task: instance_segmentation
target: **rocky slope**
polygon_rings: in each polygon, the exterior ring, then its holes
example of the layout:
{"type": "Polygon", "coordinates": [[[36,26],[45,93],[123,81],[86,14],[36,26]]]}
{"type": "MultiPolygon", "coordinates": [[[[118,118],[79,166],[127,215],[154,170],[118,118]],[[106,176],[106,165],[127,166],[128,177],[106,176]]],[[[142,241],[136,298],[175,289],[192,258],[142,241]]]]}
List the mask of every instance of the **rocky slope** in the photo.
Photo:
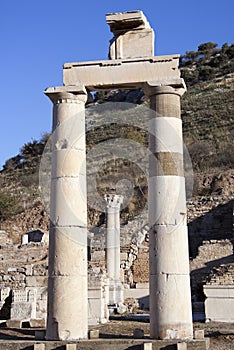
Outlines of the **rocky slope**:
{"type": "MultiPolygon", "coordinates": [[[[200,196],[233,195],[234,164],[233,139],[233,132],[234,106],[233,102],[234,82],[234,45],[224,44],[222,48],[218,49],[216,44],[207,43],[199,46],[198,51],[194,52],[188,52],[181,58],[181,72],[188,86],[188,90],[182,99],[182,113],[184,140],[185,146],[191,159],[193,171],[187,174],[187,182],[190,188],[189,198],[200,196]]],[[[148,146],[147,131],[147,120],[142,121],[142,111],[147,111],[148,101],[141,90],[137,90],[102,92],[97,93],[94,102],[87,105],[87,163],[89,174],[88,183],[89,193],[88,208],[90,225],[99,226],[104,224],[104,213],[93,208],[97,193],[100,196],[109,191],[128,192],[131,200],[121,213],[122,225],[141,213],[147,201],[147,175],[138,164],[144,167],[147,163],[147,158],[144,153],[148,146]],[[126,153],[109,157],[106,162],[101,161],[108,155],[108,141],[115,142],[122,139],[127,140],[126,153]],[[125,104],[124,110],[115,111],[105,105],[108,101],[125,104]],[[134,118],[134,125],[122,117],[126,114],[134,118]],[[129,156],[136,153],[141,159],[136,161],[129,156]],[[92,188],[93,180],[95,176],[96,188],[92,188]],[[111,123],[105,121],[111,116],[111,123]],[[135,145],[139,146],[139,151],[134,149],[135,145]]],[[[38,185],[40,159],[50,135],[46,134],[40,140],[27,143],[21,149],[19,155],[8,160],[0,174],[0,229],[9,232],[14,242],[19,241],[20,234],[35,229],[48,230],[48,218],[38,185]]],[[[116,146],[113,142],[112,148],[116,146]]]]}

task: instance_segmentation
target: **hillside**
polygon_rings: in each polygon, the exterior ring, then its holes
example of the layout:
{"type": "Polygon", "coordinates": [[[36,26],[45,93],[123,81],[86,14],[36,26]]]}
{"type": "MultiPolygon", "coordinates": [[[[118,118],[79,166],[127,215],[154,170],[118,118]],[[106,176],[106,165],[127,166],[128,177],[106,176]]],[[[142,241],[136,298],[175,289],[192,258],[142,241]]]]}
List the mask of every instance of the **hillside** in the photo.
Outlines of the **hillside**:
{"type": "MultiPolygon", "coordinates": [[[[195,181],[193,193],[193,197],[204,195],[220,194],[233,195],[234,164],[233,139],[234,133],[233,129],[234,109],[233,97],[234,87],[234,45],[225,44],[219,49],[215,43],[200,44],[197,51],[187,52],[181,59],[181,75],[185,78],[188,90],[182,99],[182,113],[184,141],[191,157],[195,181]]],[[[87,105],[87,163],[91,175],[96,175],[97,189],[100,196],[107,192],[115,190],[115,184],[122,179],[126,180],[118,190],[126,192],[128,183],[132,183],[133,193],[132,200],[122,212],[122,223],[126,223],[142,211],[147,201],[147,178],[139,166],[128,158],[115,157],[98,166],[108,150],[103,147],[101,153],[95,155],[95,164],[89,161],[89,157],[98,145],[114,139],[126,139],[132,141],[146,149],[148,144],[147,127],[141,125],[141,118],[142,108],[146,108],[148,100],[140,89],[127,91],[98,92],[94,102],[87,105]],[[119,123],[119,117],[127,111],[118,111],[115,118],[113,110],[108,111],[112,117],[112,124],[105,124],[102,119],[101,108],[108,101],[133,103],[139,105],[134,111],[134,118],[136,118],[138,127],[129,124],[119,123]],[[96,121],[91,109],[100,105],[100,114],[96,113],[96,121]]],[[[23,145],[18,155],[8,160],[0,173],[0,229],[10,230],[16,242],[20,234],[32,228],[33,224],[44,229],[48,228],[48,217],[46,220],[38,184],[38,174],[41,156],[50,135],[46,134],[40,139],[23,145]],[[17,222],[18,229],[14,231],[14,222],[17,222]]],[[[102,225],[104,218],[103,214],[89,206],[89,225],[102,225]]],[[[89,194],[89,203],[93,203],[92,194],[92,185],[89,194]]],[[[129,154],[134,153],[134,147],[132,146],[126,150],[129,154]]],[[[142,154],[143,163],[147,162],[147,158],[142,154]]],[[[127,113],[131,113],[130,107],[127,113]]]]}
{"type": "Polygon", "coordinates": [[[198,172],[211,172],[233,168],[234,159],[233,152],[234,118],[234,45],[225,44],[219,49],[215,43],[208,42],[200,45],[197,51],[191,51],[186,53],[181,59],[181,73],[185,80],[188,87],[188,92],[183,96],[182,103],[182,115],[183,123],[184,141],[188,148],[193,162],[193,168],[198,172]]]}

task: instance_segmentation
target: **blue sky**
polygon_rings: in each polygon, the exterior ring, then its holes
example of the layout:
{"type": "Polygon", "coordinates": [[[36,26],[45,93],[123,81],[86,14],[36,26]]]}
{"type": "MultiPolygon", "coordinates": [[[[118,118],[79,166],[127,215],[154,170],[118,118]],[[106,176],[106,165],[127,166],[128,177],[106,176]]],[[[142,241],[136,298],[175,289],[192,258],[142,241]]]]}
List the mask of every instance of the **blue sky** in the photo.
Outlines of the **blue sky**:
{"type": "Polygon", "coordinates": [[[1,0],[0,7],[0,38],[1,52],[0,56],[1,76],[1,106],[0,110],[1,118],[0,141],[0,169],[7,159],[18,154],[21,147],[27,142],[40,138],[43,133],[51,131],[51,118],[52,104],[42,91],[47,87],[62,85],[62,65],[66,62],[107,59],[109,40],[113,37],[105,20],[106,13],[136,10],[142,10],[148,19],[156,34],[155,47],[155,54],[159,55],[179,53],[183,54],[187,51],[196,50],[199,44],[209,41],[217,43],[219,47],[226,42],[230,44],[234,42],[234,27],[233,23],[234,1],[230,0],[217,1],[211,0],[181,1],[169,0],[165,1],[147,0],[115,0],[85,1],[71,0],[67,1],[57,0],[1,0]]]}

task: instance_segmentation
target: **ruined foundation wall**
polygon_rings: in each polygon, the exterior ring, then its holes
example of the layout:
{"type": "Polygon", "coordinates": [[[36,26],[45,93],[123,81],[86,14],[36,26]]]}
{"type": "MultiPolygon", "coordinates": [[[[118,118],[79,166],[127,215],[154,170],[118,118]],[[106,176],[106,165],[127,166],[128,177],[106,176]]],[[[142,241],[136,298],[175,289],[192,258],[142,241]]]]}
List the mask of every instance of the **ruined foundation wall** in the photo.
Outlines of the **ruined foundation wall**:
{"type": "MultiPolygon", "coordinates": [[[[190,264],[192,291],[193,300],[204,300],[203,286],[209,279],[209,275],[213,273],[213,268],[219,268],[220,265],[227,265],[233,262],[233,196],[217,196],[208,198],[204,197],[188,202],[188,213],[190,245],[192,245],[195,257],[190,259],[190,264]]],[[[22,246],[2,245],[0,252],[0,289],[8,288],[12,289],[38,288],[37,303],[37,316],[40,318],[42,305],[43,292],[47,285],[47,275],[48,263],[47,254],[48,246],[43,243],[32,243],[22,246]]],[[[142,214],[137,219],[121,227],[121,280],[126,287],[134,287],[142,283],[147,283],[149,271],[148,264],[148,237],[147,216],[142,214]]],[[[94,233],[89,232],[89,269],[94,276],[98,277],[105,269],[105,229],[102,228],[94,233]]],[[[219,279],[221,284],[226,284],[225,267],[220,272],[219,279]]],[[[9,312],[9,307],[2,310],[0,317],[5,319],[9,312]]],[[[227,272],[227,280],[229,275],[227,272]]]]}

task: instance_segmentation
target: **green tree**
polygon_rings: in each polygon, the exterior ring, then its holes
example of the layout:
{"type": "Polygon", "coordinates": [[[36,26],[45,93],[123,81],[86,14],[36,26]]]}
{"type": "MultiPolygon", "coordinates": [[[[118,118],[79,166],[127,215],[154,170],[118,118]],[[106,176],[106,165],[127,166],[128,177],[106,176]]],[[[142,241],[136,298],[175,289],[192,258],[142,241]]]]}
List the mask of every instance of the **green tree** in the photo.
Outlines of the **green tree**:
{"type": "Polygon", "coordinates": [[[193,61],[198,57],[199,53],[196,51],[186,51],[186,52],[184,56],[185,58],[190,59],[193,61]]]}
{"type": "Polygon", "coordinates": [[[229,58],[229,59],[233,59],[234,57],[234,44],[230,45],[226,50],[226,53],[229,58]]]}
{"type": "Polygon", "coordinates": [[[186,84],[193,85],[198,82],[199,78],[199,73],[197,69],[193,69],[183,68],[181,70],[181,77],[185,80],[186,84]]]}
{"type": "Polygon", "coordinates": [[[199,80],[205,81],[210,80],[215,76],[215,69],[211,67],[207,66],[201,66],[199,69],[199,80]]]}
{"type": "Polygon", "coordinates": [[[198,52],[199,54],[203,54],[205,57],[205,59],[209,58],[213,53],[215,48],[216,48],[218,44],[211,42],[205,42],[207,43],[200,44],[198,47],[198,52]]]}
{"type": "Polygon", "coordinates": [[[3,171],[10,171],[20,168],[21,164],[22,157],[20,156],[22,155],[18,155],[16,156],[11,158],[7,160],[3,166],[3,171]]]}
{"type": "Polygon", "coordinates": [[[181,56],[180,60],[180,64],[181,66],[185,66],[192,65],[193,62],[195,62],[199,54],[197,51],[186,51],[185,55],[181,56]]]}

